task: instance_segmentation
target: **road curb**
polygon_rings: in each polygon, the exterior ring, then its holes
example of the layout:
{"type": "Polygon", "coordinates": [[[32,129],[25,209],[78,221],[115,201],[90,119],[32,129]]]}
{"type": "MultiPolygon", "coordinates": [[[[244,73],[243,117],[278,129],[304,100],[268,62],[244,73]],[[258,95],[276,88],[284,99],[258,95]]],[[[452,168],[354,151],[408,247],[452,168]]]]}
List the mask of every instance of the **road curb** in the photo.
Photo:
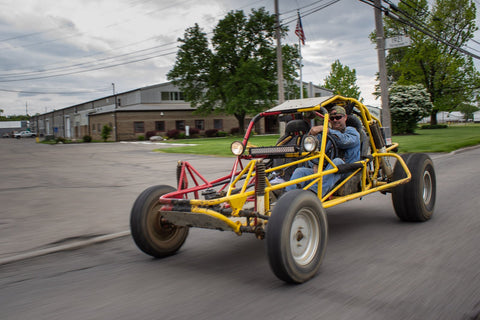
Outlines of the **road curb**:
{"type": "Polygon", "coordinates": [[[449,154],[454,155],[460,153],[466,152],[474,149],[480,148],[480,145],[476,145],[472,146],[466,147],[459,149],[455,150],[449,153],[449,154]]]}
{"type": "Polygon", "coordinates": [[[100,236],[86,240],[78,241],[72,243],[66,244],[44,249],[37,250],[8,257],[4,258],[0,258],[0,265],[4,265],[7,264],[37,257],[61,251],[65,251],[77,249],[86,246],[94,244],[108,241],[123,237],[130,235],[130,231],[129,230],[116,233],[100,236]]]}

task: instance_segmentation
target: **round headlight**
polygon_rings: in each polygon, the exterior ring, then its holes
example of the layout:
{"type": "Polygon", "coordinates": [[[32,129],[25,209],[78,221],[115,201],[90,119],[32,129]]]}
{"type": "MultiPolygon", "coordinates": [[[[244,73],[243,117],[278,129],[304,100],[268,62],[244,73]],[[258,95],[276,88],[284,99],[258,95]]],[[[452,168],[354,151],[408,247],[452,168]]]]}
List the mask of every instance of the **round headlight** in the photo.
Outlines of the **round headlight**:
{"type": "Polygon", "coordinates": [[[303,150],[306,152],[311,152],[315,150],[318,146],[318,141],[316,137],[315,136],[307,135],[303,140],[303,150]]]}
{"type": "Polygon", "coordinates": [[[244,153],[244,148],[243,144],[239,141],[234,141],[231,145],[231,151],[234,155],[238,156],[244,153]]]}

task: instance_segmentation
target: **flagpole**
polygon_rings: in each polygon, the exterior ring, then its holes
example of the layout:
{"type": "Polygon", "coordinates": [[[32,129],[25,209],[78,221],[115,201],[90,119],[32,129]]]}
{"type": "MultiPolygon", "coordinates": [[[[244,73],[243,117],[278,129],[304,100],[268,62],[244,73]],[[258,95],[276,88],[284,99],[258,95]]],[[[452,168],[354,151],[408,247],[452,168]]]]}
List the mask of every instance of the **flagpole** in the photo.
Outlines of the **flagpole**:
{"type": "Polygon", "coordinates": [[[298,19],[296,28],[295,33],[298,37],[299,39],[299,57],[300,85],[299,83],[300,91],[300,98],[303,99],[303,84],[302,63],[302,58],[301,47],[305,40],[305,35],[303,29],[302,23],[301,22],[301,18],[299,10],[297,10],[298,19]]]}
{"type": "Polygon", "coordinates": [[[301,45],[301,41],[299,38],[299,56],[300,80],[300,98],[303,99],[303,83],[302,66],[302,60],[301,45]]]}

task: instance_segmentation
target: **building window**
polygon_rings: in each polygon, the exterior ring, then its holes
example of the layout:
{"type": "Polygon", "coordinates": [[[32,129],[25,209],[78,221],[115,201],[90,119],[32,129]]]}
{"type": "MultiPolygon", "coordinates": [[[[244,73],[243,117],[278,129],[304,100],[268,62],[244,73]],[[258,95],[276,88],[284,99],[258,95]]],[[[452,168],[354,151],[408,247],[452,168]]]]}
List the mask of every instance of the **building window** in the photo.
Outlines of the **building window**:
{"type": "Polygon", "coordinates": [[[155,130],[158,131],[165,131],[165,121],[155,121],[155,130]]]}
{"type": "Polygon", "coordinates": [[[143,133],[144,131],[144,122],[142,121],[137,121],[139,122],[134,122],[134,133],[143,133]]]}
{"type": "Polygon", "coordinates": [[[101,132],[101,124],[97,124],[97,128],[98,132],[101,132]]]}
{"type": "Polygon", "coordinates": [[[223,129],[223,120],[221,119],[214,119],[214,129],[218,129],[219,130],[223,129]]]}
{"type": "Polygon", "coordinates": [[[204,130],[205,129],[204,120],[195,120],[195,128],[200,130],[204,130]]]}
{"type": "Polygon", "coordinates": [[[170,100],[170,92],[161,92],[161,99],[164,100],[170,100]]]}
{"type": "Polygon", "coordinates": [[[182,101],[184,100],[184,96],[183,92],[177,92],[179,91],[173,92],[167,92],[163,91],[165,92],[161,92],[161,99],[165,101],[182,101]]]}
{"type": "Polygon", "coordinates": [[[185,124],[184,120],[177,120],[176,123],[176,129],[179,130],[185,130],[185,124]]]}

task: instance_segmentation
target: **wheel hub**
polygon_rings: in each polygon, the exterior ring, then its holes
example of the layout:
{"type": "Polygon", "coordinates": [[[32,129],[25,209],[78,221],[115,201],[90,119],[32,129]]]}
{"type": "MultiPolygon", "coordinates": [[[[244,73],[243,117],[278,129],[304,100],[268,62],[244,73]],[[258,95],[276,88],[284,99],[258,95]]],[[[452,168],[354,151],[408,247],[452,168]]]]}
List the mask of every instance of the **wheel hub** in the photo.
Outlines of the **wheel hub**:
{"type": "Polygon", "coordinates": [[[429,171],[425,171],[423,177],[423,199],[425,204],[427,204],[431,201],[432,193],[432,179],[431,175],[429,171]]]}
{"type": "Polygon", "coordinates": [[[306,265],[314,259],[318,249],[320,236],[320,229],[314,213],[308,209],[303,209],[297,213],[293,221],[290,233],[290,246],[295,262],[301,265],[306,265]]]}

